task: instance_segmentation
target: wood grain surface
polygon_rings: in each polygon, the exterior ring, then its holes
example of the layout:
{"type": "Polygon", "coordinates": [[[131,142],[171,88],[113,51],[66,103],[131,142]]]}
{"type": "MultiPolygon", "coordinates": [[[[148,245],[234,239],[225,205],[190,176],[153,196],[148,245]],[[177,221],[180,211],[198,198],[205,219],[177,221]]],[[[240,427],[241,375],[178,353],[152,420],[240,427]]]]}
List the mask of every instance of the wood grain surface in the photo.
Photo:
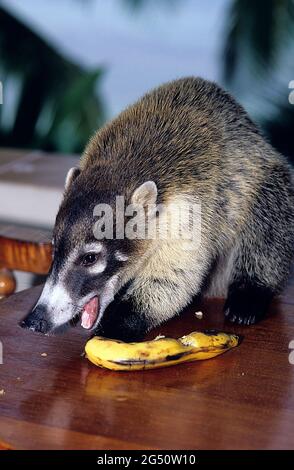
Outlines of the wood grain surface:
{"type": "Polygon", "coordinates": [[[294,366],[289,363],[289,342],[294,339],[294,287],[291,283],[283,297],[273,302],[268,319],[253,327],[239,327],[223,322],[222,299],[206,300],[200,305],[193,305],[179,318],[175,319],[153,332],[152,337],[160,333],[177,337],[190,331],[211,328],[242,334],[245,338],[239,347],[211,360],[151,371],[115,372],[97,368],[81,356],[87,336],[79,326],[60,336],[45,336],[21,329],[18,324],[35,302],[40,291],[39,287],[12,296],[0,302],[0,337],[3,347],[3,363],[0,367],[0,439],[18,449],[223,449],[294,449],[294,366]],[[201,321],[193,313],[201,308],[205,315],[201,321]]]}

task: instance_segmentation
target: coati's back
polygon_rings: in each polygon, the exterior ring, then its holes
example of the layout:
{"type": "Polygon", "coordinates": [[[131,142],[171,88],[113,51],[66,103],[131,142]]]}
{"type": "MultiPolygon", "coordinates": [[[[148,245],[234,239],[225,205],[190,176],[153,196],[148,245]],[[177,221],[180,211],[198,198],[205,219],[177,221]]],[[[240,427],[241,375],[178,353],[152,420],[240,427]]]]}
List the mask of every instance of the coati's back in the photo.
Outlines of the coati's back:
{"type": "Polygon", "coordinates": [[[263,138],[242,107],[227,93],[214,83],[198,78],[185,78],[168,83],[147,94],[141,99],[96,133],[90,141],[81,160],[81,168],[93,170],[93,166],[97,168],[100,180],[95,183],[102,189],[109,189],[128,198],[138,186],[147,180],[153,180],[158,186],[158,202],[167,202],[179,194],[197,195],[203,205],[203,222],[212,222],[224,230],[237,230],[247,218],[247,214],[262,182],[276,165],[285,168],[285,161],[263,138]]]}
{"type": "Polygon", "coordinates": [[[95,165],[100,165],[101,186],[108,185],[112,189],[131,192],[140,184],[149,179],[158,183],[159,198],[171,195],[177,190],[190,192],[196,182],[200,195],[203,190],[207,196],[213,190],[219,196],[230,187],[238,192],[251,191],[262,179],[267,166],[274,165],[281,158],[264,140],[242,107],[227,93],[214,83],[198,78],[185,78],[164,85],[147,94],[136,103],[128,108],[93,136],[82,157],[81,168],[85,169],[95,165]]]}

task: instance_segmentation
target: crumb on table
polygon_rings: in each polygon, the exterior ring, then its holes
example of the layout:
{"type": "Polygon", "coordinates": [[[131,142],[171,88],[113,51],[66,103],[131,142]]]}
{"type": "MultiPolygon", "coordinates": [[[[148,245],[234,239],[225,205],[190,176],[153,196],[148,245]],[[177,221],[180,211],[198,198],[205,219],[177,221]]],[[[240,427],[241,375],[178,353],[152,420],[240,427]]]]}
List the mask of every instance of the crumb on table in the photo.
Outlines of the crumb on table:
{"type": "Polygon", "coordinates": [[[201,311],[197,311],[196,313],[195,311],[195,315],[198,319],[202,319],[203,317],[203,312],[201,311]]]}
{"type": "Polygon", "coordinates": [[[164,338],[165,338],[165,336],[160,334],[154,338],[154,340],[158,340],[164,338]]]}

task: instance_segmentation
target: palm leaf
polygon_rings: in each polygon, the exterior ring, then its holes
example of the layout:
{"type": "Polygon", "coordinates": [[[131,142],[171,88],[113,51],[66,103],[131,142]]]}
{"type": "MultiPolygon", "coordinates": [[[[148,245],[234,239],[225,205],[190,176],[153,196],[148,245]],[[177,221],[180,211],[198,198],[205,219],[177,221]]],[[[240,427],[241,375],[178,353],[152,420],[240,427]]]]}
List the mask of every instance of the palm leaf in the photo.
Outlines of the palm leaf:
{"type": "Polygon", "coordinates": [[[250,67],[254,68],[258,73],[262,74],[266,73],[269,68],[274,66],[275,62],[279,56],[286,43],[293,38],[293,33],[289,34],[289,30],[294,27],[293,16],[293,4],[292,0],[233,0],[231,4],[228,14],[224,52],[224,75],[226,82],[233,80],[234,74],[239,66],[245,62],[250,67]]]}
{"type": "Polygon", "coordinates": [[[272,143],[281,151],[289,156],[294,160],[294,140],[292,136],[292,132],[294,117],[294,106],[289,103],[288,98],[289,93],[288,84],[294,77],[294,64],[293,60],[294,40],[294,2],[290,0],[232,0],[227,19],[227,31],[224,50],[224,80],[226,85],[245,106],[251,113],[252,117],[261,125],[268,135],[272,143]]]}
{"type": "Polygon", "coordinates": [[[102,67],[89,72],[85,70],[60,54],[47,42],[20,20],[0,6],[0,69],[3,74],[18,78],[20,96],[13,125],[7,130],[3,123],[5,106],[4,101],[0,131],[0,137],[2,145],[25,147],[42,147],[46,149],[63,151],[65,142],[60,138],[61,128],[67,128],[67,143],[66,147],[68,151],[77,151],[82,149],[93,129],[101,124],[104,118],[104,113],[102,101],[97,92],[97,84],[101,81],[102,67]],[[82,111],[80,126],[73,125],[74,120],[77,124],[77,114],[82,111]],[[66,105],[66,110],[61,112],[61,105],[66,105]],[[44,120],[44,114],[51,112],[48,118],[44,120]],[[90,110],[84,110],[87,102],[90,110]],[[47,121],[47,130],[43,123],[47,121]],[[41,119],[43,126],[39,125],[41,119]],[[78,106],[74,112],[74,106],[78,106]]]}

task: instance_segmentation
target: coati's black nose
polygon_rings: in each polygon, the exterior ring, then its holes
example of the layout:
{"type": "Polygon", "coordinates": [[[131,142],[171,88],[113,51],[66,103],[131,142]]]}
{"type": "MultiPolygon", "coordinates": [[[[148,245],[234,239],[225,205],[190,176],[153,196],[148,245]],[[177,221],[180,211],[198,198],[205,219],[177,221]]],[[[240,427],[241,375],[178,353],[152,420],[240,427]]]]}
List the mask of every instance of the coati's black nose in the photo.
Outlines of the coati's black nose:
{"type": "Polygon", "coordinates": [[[48,332],[52,329],[50,323],[46,317],[46,313],[47,313],[45,306],[41,305],[37,305],[28,315],[25,319],[20,322],[20,325],[22,328],[29,329],[36,332],[44,333],[44,334],[48,332]]]}
{"type": "Polygon", "coordinates": [[[48,324],[49,323],[45,320],[36,320],[27,318],[21,322],[20,325],[22,328],[29,329],[33,331],[38,332],[45,333],[49,331],[48,324]]]}

